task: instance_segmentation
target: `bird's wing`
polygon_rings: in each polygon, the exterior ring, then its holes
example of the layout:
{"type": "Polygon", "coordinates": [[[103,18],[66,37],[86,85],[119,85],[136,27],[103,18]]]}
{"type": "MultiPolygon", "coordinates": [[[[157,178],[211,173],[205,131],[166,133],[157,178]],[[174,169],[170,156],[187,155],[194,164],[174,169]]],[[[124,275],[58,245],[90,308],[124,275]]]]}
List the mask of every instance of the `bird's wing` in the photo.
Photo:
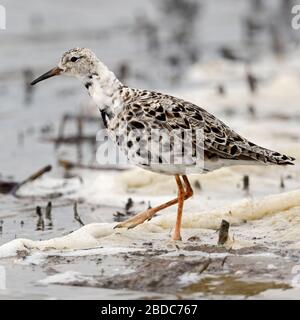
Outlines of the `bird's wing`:
{"type": "Polygon", "coordinates": [[[182,130],[184,129],[203,130],[203,141],[193,141],[197,146],[202,149],[207,157],[217,157],[225,159],[248,160],[253,160],[267,163],[284,164],[288,164],[295,159],[259,146],[249,141],[238,134],[217,118],[202,108],[194,104],[172,96],[150,91],[142,91],[143,94],[137,95],[135,99],[126,105],[124,112],[129,112],[133,113],[135,121],[141,122],[145,127],[152,128],[163,128],[170,131],[178,129],[182,130]]]}

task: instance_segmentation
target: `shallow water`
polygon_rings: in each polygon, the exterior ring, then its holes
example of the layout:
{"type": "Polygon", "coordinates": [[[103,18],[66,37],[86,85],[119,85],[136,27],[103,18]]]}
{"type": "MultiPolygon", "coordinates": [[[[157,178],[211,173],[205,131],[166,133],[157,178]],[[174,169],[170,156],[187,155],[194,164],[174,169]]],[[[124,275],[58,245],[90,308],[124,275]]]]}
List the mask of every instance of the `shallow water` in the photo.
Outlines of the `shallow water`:
{"type": "Polygon", "coordinates": [[[206,296],[214,295],[233,296],[238,296],[247,298],[253,296],[260,294],[260,293],[270,289],[283,290],[289,289],[292,287],[290,285],[283,283],[269,282],[248,282],[241,280],[236,277],[226,275],[217,277],[205,278],[201,280],[197,283],[194,283],[184,288],[183,293],[186,294],[197,294],[202,293],[206,296]]]}
{"type": "MultiPolygon", "coordinates": [[[[137,212],[146,208],[170,199],[177,193],[173,179],[140,171],[112,172],[84,170],[72,170],[70,179],[64,178],[65,171],[57,165],[57,158],[66,158],[76,162],[76,150],[72,147],[54,148],[53,144],[44,142],[45,137],[55,137],[58,131],[59,121],[65,112],[76,113],[83,109],[95,115],[85,90],[73,79],[53,79],[34,89],[32,103],[25,106],[23,70],[29,66],[35,75],[47,70],[57,63],[58,57],[64,50],[77,45],[92,47],[113,70],[117,70],[121,62],[129,61],[132,72],[128,84],[165,91],[203,106],[254,142],[300,158],[299,99],[299,53],[296,49],[280,60],[268,55],[251,65],[253,72],[262,79],[257,93],[251,96],[245,82],[245,66],[238,62],[233,63],[219,59],[212,52],[224,42],[240,44],[238,22],[242,13],[247,12],[247,1],[240,1],[233,12],[227,5],[212,7],[211,1],[206,3],[206,13],[198,23],[204,31],[197,34],[205,50],[203,61],[187,69],[181,84],[171,86],[160,63],[147,54],[146,45],[136,37],[136,14],[146,11],[154,20],[160,17],[152,5],[132,0],[130,6],[122,1],[112,1],[99,11],[79,0],[71,9],[65,0],[53,6],[52,2],[31,0],[21,5],[19,1],[1,1],[7,7],[9,27],[1,36],[0,115],[1,136],[0,179],[20,181],[47,164],[53,165],[52,172],[19,190],[24,200],[0,194],[0,246],[16,238],[44,240],[65,236],[80,228],[79,222],[74,219],[73,202],[78,201],[78,211],[84,223],[113,223],[116,211],[123,212],[129,197],[134,201],[133,211],[137,212]],[[43,213],[49,200],[53,201],[52,226],[45,220],[45,231],[37,230],[36,206],[42,206],[43,213]],[[223,96],[217,95],[215,87],[221,82],[225,82],[227,94],[223,96]],[[90,23],[80,19],[83,6],[90,23]],[[66,11],[67,6],[69,15],[68,26],[63,15],[57,13],[66,11]],[[255,106],[255,114],[249,113],[249,105],[255,106]],[[220,29],[213,21],[219,21],[225,28],[220,29]],[[52,196],[61,192],[60,198],[52,196]]],[[[300,295],[294,281],[299,258],[300,238],[299,206],[293,198],[284,198],[287,204],[283,209],[281,203],[271,212],[272,203],[258,202],[266,196],[300,189],[300,172],[297,160],[296,166],[287,168],[242,167],[222,170],[207,175],[191,177],[195,192],[193,199],[185,204],[183,242],[176,244],[169,239],[175,216],[175,207],[167,210],[168,217],[155,220],[143,227],[128,231],[118,230],[103,238],[99,236],[96,247],[71,249],[62,241],[66,248],[25,249],[0,261],[6,272],[6,290],[0,290],[0,299],[79,299],[204,298],[294,298],[300,295]],[[230,242],[225,248],[217,246],[217,229],[222,218],[231,219],[230,242]],[[250,190],[243,190],[243,178],[246,174],[250,176],[250,190]],[[192,262],[205,263],[211,259],[206,270],[198,269],[192,262]],[[230,206],[241,216],[230,216],[230,206]],[[161,266],[173,272],[164,274],[161,266]],[[253,218],[249,208],[253,204],[253,218]],[[166,280],[159,285],[158,279],[166,280]]],[[[88,146],[84,150],[84,163],[93,163],[94,155],[88,146]]],[[[88,124],[84,130],[95,135],[99,127],[88,124]]],[[[74,122],[67,125],[66,133],[75,133],[74,122]]],[[[77,238],[78,243],[83,244],[82,238],[77,238]]],[[[276,198],[273,203],[282,202],[276,198]]]]}

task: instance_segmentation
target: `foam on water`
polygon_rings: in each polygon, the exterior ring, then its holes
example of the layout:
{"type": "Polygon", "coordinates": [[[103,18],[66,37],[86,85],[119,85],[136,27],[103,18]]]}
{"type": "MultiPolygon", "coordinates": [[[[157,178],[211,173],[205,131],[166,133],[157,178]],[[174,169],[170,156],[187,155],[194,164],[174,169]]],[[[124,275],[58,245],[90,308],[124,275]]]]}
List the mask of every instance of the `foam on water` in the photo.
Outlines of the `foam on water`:
{"type": "MultiPolygon", "coordinates": [[[[299,215],[300,207],[300,190],[297,190],[289,192],[265,197],[259,200],[244,200],[231,205],[208,211],[201,212],[197,211],[193,212],[189,211],[185,212],[183,219],[183,235],[185,236],[198,229],[200,236],[203,230],[210,229],[217,229],[220,225],[222,219],[228,220],[231,224],[236,226],[235,231],[240,235],[229,240],[230,247],[240,248],[253,245],[249,238],[249,223],[256,223],[255,235],[264,234],[269,241],[284,241],[293,240],[293,248],[300,248],[300,219],[294,215],[299,215]],[[252,221],[247,223],[247,229],[245,226],[245,221],[252,221]]],[[[60,251],[67,251],[66,255],[78,256],[101,253],[104,254],[113,254],[144,248],[141,242],[150,239],[157,242],[161,247],[165,247],[166,243],[162,241],[160,245],[158,240],[168,239],[169,230],[174,226],[176,214],[163,214],[139,226],[132,230],[125,230],[113,229],[115,223],[95,223],[89,224],[67,235],[47,240],[39,241],[34,241],[27,239],[16,239],[1,246],[0,249],[0,257],[3,258],[17,255],[20,250],[29,253],[35,250],[39,250],[47,252],[60,251]]]]}

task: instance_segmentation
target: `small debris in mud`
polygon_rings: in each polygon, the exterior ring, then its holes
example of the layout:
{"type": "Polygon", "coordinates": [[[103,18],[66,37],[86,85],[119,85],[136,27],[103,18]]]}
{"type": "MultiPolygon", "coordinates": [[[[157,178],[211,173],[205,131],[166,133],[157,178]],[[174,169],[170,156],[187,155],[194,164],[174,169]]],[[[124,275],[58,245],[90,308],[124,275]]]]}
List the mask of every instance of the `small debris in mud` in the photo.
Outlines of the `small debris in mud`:
{"type": "Polygon", "coordinates": [[[223,96],[227,95],[226,94],[226,91],[224,86],[223,84],[219,84],[218,86],[217,84],[216,90],[218,94],[218,95],[223,96]]]}
{"type": "Polygon", "coordinates": [[[124,219],[122,218],[125,217],[125,213],[119,212],[121,211],[115,211],[117,212],[113,213],[115,223],[116,222],[120,222],[124,219]]]}
{"type": "Polygon", "coordinates": [[[249,89],[252,94],[253,94],[257,91],[258,85],[258,81],[257,77],[252,74],[254,73],[252,73],[248,70],[246,73],[246,81],[249,89]]]}
{"type": "Polygon", "coordinates": [[[47,225],[47,229],[51,230],[53,226],[52,217],[52,203],[53,202],[49,201],[46,207],[45,212],[45,218],[47,222],[46,225],[47,225]]]}
{"type": "Polygon", "coordinates": [[[153,246],[153,243],[151,242],[145,242],[144,241],[143,246],[153,246]]]}
{"type": "Polygon", "coordinates": [[[51,215],[52,207],[52,203],[53,202],[49,201],[46,207],[45,216],[45,217],[47,220],[51,220],[52,219],[51,215]]]}
{"type": "Polygon", "coordinates": [[[225,59],[232,61],[236,61],[241,60],[243,59],[237,55],[232,48],[225,46],[224,46],[219,49],[219,51],[220,55],[225,59]]]}
{"type": "Polygon", "coordinates": [[[229,228],[230,224],[226,220],[222,220],[220,228],[219,233],[218,245],[223,245],[227,242],[229,235],[229,228]]]}
{"type": "Polygon", "coordinates": [[[118,211],[113,214],[115,223],[116,222],[120,222],[124,220],[129,216],[133,215],[135,212],[131,210],[134,205],[132,198],[128,198],[128,199],[125,205],[124,212],[122,212],[118,211]]]}
{"type": "Polygon", "coordinates": [[[285,188],[284,178],[282,175],[280,178],[280,188],[283,189],[285,188]]]}
{"type": "Polygon", "coordinates": [[[244,175],[243,178],[243,190],[247,191],[248,193],[249,189],[250,183],[249,175],[244,175]]]}
{"type": "MultiPolygon", "coordinates": [[[[151,248],[149,248],[149,250],[146,254],[147,258],[150,257],[156,257],[163,254],[167,254],[169,251],[165,249],[159,249],[151,250],[151,248]]],[[[140,257],[146,258],[145,257],[145,252],[143,251],[133,251],[135,252],[131,252],[131,256],[140,257]]]]}
{"type": "Polygon", "coordinates": [[[196,241],[200,241],[200,238],[197,236],[191,236],[191,237],[186,240],[189,241],[194,241],[192,242],[196,241]]]}
{"type": "Polygon", "coordinates": [[[199,190],[203,189],[202,188],[199,180],[196,180],[194,183],[194,187],[199,190]]]}
{"type": "Polygon", "coordinates": [[[79,221],[80,226],[84,226],[85,225],[81,219],[78,212],[77,207],[77,202],[74,202],[73,208],[74,214],[74,218],[78,223],[79,221]]]}
{"type": "Polygon", "coordinates": [[[208,253],[226,253],[229,251],[224,247],[214,246],[204,245],[206,244],[200,245],[195,245],[190,244],[183,247],[182,250],[187,251],[196,251],[208,253]]]}
{"type": "Polygon", "coordinates": [[[229,256],[225,256],[223,260],[222,261],[221,266],[224,267],[226,261],[228,257],[229,256]]]}
{"type": "Polygon", "coordinates": [[[42,214],[42,210],[40,206],[37,206],[36,209],[36,213],[38,217],[37,225],[36,226],[36,230],[39,231],[44,231],[45,223],[44,225],[44,220],[42,214]]]}
{"type": "Polygon", "coordinates": [[[254,105],[253,104],[249,104],[248,107],[248,112],[251,117],[254,118],[256,117],[256,110],[254,105]]]}
{"type": "Polygon", "coordinates": [[[133,207],[133,200],[130,198],[129,197],[125,206],[125,212],[127,215],[133,213],[129,210],[133,207]]]}

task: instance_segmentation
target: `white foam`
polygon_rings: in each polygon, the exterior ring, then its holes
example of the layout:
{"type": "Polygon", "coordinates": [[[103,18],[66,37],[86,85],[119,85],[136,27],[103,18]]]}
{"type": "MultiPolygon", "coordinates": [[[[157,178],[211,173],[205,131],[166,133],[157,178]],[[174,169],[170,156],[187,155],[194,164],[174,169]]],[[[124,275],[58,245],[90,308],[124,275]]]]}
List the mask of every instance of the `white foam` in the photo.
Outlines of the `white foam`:
{"type": "Polygon", "coordinates": [[[199,275],[199,273],[194,272],[192,273],[185,273],[180,276],[178,281],[179,281],[180,284],[185,286],[199,281],[201,279],[201,275],[199,275]]]}
{"type": "Polygon", "coordinates": [[[86,277],[82,278],[82,274],[78,272],[74,271],[67,271],[67,272],[55,274],[56,275],[52,275],[44,279],[38,281],[39,283],[44,285],[53,284],[61,284],[59,283],[67,284],[83,279],[87,278],[86,277]]]}
{"type": "Polygon", "coordinates": [[[17,251],[24,251],[28,252],[32,249],[37,249],[45,251],[58,250],[80,249],[91,248],[99,246],[99,239],[113,233],[113,224],[105,223],[96,223],[87,225],[65,236],[41,241],[34,241],[26,239],[16,239],[1,246],[0,249],[0,258],[8,257],[17,255],[17,251]]]}
{"type": "Polygon", "coordinates": [[[75,250],[56,253],[56,255],[61,256],[68,257],[77,256],[75,257],[81,256],[100,255],[111,255],[121,253],[133,252],[142,250],[144,249],[140,249],[125,247],[116,247],[110,246],[108,247],[93,248],[89,248],[82,250],[75,250]]]}
{"type": "MultiPolygon", "coordinates": [[[[247,240],[249,233],[249,225],[246,230],[244,225],[244,220],[253,221],[260,219],[255,230],[255,234],[271,237],[277,241],[286,241],[292,239],[288,237],[291,233],[299,241],[293,244],[294,248],[300,246],[300,238],[299,234],[300,226],[300,222],[297,216],[299,213],[300,199],[300,190],[297,190],[276,195],[269,196],[259,200],[244,200],[229,206],[202,212],[185,212],[183,219],[183,228],[194,229],[217,229],[220,225],[222,219],[225,219],[231,223],[239,226],[241,235],[230,240],[228,244],[229,247],[238,248],[254,245],[252,241],[247,240]],[[289,223],[288,227],[284,226],[289,223]]],[[[113,230],[115,223],[95,223],[87,225],[65,236],[41,241],[34,241],[26,239],[16,239],[1,246],[0,249],[0,258],[15,256],[17,252],[23,250],[28,253],[33,249],[45,251],[51,251],[55,250],[64,251],[68,255],[104,254],[115,254],[119,252],[125,252],[139,248],[145,249],[141,242],[154,238],[161,247],[167,246],[161,239],[169,239],[168,235],[170,230],[174,226],[176,214],[163,214],[131,230],[121,229],[113,230]]]]}
{"type": "MultiPolygon", "coordinates": [[[[245,219],[246,221],[260,219],[268,215],[274,214],[278,212],[287,210],[294,207],[300,206],[300,190],[296,190],[280,194],[268,196],[259,200],[246,199],[229,206],[209,211],[190,213],[183,215],[182,226],[186,228],[201,228],[218,229],[223,218],[232,224],[241,224],[245,219]]],[[[152,222],[164,228],[169,228],[173,226],[177,215],[171,214],[166,214],[155,218],[152,222]]]]}

